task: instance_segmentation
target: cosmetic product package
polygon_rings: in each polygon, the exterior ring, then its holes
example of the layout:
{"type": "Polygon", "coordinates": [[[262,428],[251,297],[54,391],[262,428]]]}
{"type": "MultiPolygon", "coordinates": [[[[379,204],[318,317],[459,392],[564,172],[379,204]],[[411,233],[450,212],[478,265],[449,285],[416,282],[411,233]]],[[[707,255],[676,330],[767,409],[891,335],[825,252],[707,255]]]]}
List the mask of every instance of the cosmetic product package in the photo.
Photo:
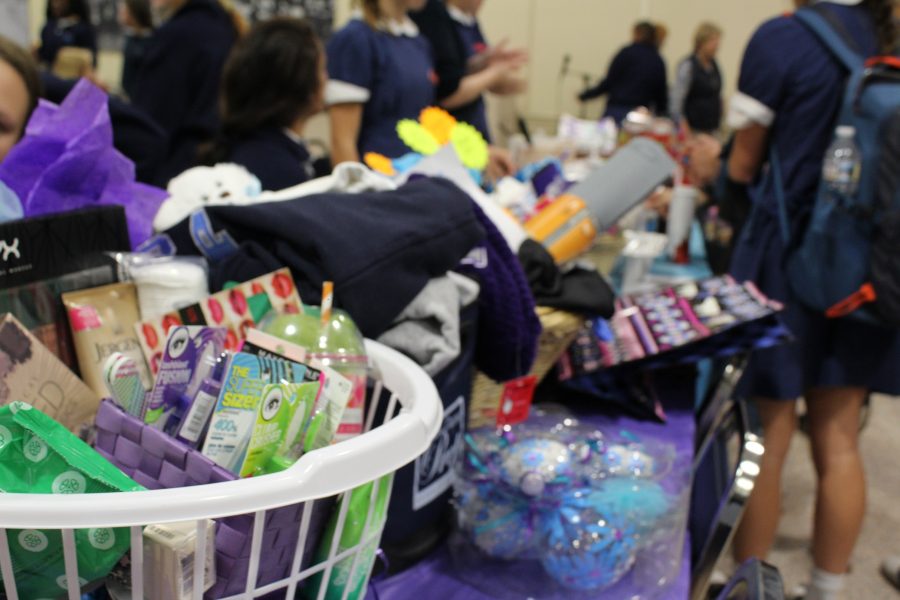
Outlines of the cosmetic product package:
{"type": "Polygon", "coordinates": [[[101,397],[107,393],[103,367],[108,357],[116,351],[134,360],[140,372],[141,380],[145,388],[149,390],[151,380],[145,364],[134,328],[139,319],[136,292],[132,283],[118,283],[61,295],[67,310],[82,378],[101,397]]]}
{"type": "Polygon", "coordinates": [[[214,294],[195,304],[140,322],[135,326],[141,348],[152,373],[158,372],[165,341],[170,328],[181,325],[201,325],[226,328],[225,348],[230,351],[237,351],[247,332],[269,312],[281,313],[300,313],[301,301],[289,269],[284,268],[214,294]]]}
{"type": "Polygon", "coordinates": [[[21,401],[33,406],[77,434],[84,428],[91,425],[100,402],[100,396],[78,378],[48,350],[11,314],[0,315],[0,406],[15,401],[21,401]]]}
{"type": "Polygon", "coordinates": [[[189,410],[202,385],[212,375],[218,361],[224,351],[227,331],[223,328],[200,326],[178,326],[170,329],[156,376],[154,385],[147,399],[144,421],[158,429],[177,432],[185,415],[189,410]]]}
{"type": "Polygon", "coordinates": [[[246,455],[266,386],[283,382],[304,383],[307,369],[304,365],[274,358],[264,358],[244,353],[238,353],[230,358],[220,393],[203,447],[202,453],[224,468],[238,475],[246,455]]]}

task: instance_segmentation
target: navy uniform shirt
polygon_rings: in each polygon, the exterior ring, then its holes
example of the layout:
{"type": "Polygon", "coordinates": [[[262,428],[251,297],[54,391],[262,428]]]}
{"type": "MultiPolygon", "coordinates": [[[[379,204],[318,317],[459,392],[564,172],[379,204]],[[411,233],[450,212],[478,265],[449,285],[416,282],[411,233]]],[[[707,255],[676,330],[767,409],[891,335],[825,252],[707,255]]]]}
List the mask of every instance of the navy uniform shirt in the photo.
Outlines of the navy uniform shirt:
{"type": "Polygon", "coordinates": [[[132,102],[155,120],[169,136],[167,159],[158,181],[162,186],[171,178],[195,164],[197,157],[197,145],[213,136],[218,128],[217,102],[222,68],[236,37],[233,21],[216,0],[190,0],[177,13],[155,31],[147,48],[141,68],[133,85],[132,102]]]}
{"type": "MultiPolygon", "coordinates": [[[[755,209],[735,248],[731,271],[738,280],[752,280],[766,296],[787,303],[782,319],[797,339],[792,343],[754,353],[741,384],[748,395],[777,399],[795,399],[812,386],[856,386],[887,394],[900,394],[900,335],[891,330],[848,319],[827,319],[825,315],[805,309],[794,297],[784,266],[786,247],[779,230],[778,204],[764,168],[759,182],[750,190],[755,209]]],[[[789,15],[768,21],[757,30],[746,47],[736,94],[731,102],[728,123],[737,130],[753,124],[769,127],[769,145],[778,151],[793,232],[797,235],[814,202],[825,152],[831,142],[835,121],[841,105],[847,71],[805,25],[789,15]]],[[[876,53],[876,35],[870,14],[862,7],[824,3],[855,41],[860,53],[869,56],[876,53]]]]}
{"type": "MultiPolygon", "coordinates": [[[[469,72],[469,60],[476,54],[486,50],[485,40],[475,19],[446,4],[443,0],[429,0],[421,11],[412,13],[411,17],[432,46],[437,77],[439,81],[436,92],[438,100],[443,100],[457,91],[461,81],[469,72]]],[[[490,139],[488,128],[484,100],[480,97],[472,102],[450,112],[459,120],[471,124],[479,130],[486,139],[490,139]]]]}
{"type": "Polygon", "coordinates": [[[410,20],[401,26],[394,24],[376,30],[360,19],[354,19],[332,36],[327,45],[328,70],[330,79],[326,91],[326,104],[360,103],[364,106],[357,147],[361,157],[367,152],[376,152],[391,158],[397,158],[411,151],[397,135],[396,124],[403,119],[417,120],[421,111],[434,103],[437,78],[435,74],[431,48],[427,40],[419,34],[417,27],[410,20]]]}
{"type": "MultiPolygon", "coordinates": [[[[740,128],[750,121],[769,127],[772,133],[771,140],[779,155],[788,203],[796,208],[812,203],[822,166],[825,151],[830,144],[835,122],[842,100],[846,71],[806,26],[791,16],[782,16],[766,22],[754,33],[744,53],[738,83],[738,92],[731,101],[729,123],[734,128],[740,128]]],[[[871,56],[877,53],[876,36],[871,18],[865,8],[825,3],[857,43],[863,56],[871,56]]],[[[757,190],[756,197],[773,215],[776,209],[775,198],[768,186],[764,185],[757,190]]]]}
{"type": "Polygon", "coordinates": [[[655,45],[651,43],[634,43],[621,50],[612,60],[605,79],[596,86],[582,93],[581,100],[588,100],[608,93],[607,106],[605,116],[611,116],[620,122],[632,109],[643,106],[648,108],[657,114],[664,115],[668,110],[668,94],[666,78],[666,67],[655,45]]]}
{"type": "MultiPolygon", "coordinates": [[[[454,22],[454,26],[463,44],[466,62],[487,50],[487,42],[476,19],[457,10],[453,7],[448,6],[448,12],[454,22]]],[[[483,96],[479,96],[475,101],[451,112],[459,120],[471,124],[482,133],[486,140],[491,141],[488,127],[486,106],[483,96]]]]}
{"type": "Polygon", "coordinates": [[[309,152],[303,143],[296,135],[277,128],[262,130],[233,143],[226,162],[236,163],[243,166],[260,180],[263,190],[278,191],[304,182],[313,177],[314,173],[309,152]]]}
{"type": "Polygon", "coordinates": [[[96,65],[96,55],[97,51],[95,31],[93,26],[89,23],[84,22],[79,19],[66,18],[64,19],[51,19],[46,23],[41,32],[41,45],[38,51],[39,60],[48,66],[52,67],[60,49],[64,47],[71,47],[86,48],[92,52],[94,65],[96,65]]]}

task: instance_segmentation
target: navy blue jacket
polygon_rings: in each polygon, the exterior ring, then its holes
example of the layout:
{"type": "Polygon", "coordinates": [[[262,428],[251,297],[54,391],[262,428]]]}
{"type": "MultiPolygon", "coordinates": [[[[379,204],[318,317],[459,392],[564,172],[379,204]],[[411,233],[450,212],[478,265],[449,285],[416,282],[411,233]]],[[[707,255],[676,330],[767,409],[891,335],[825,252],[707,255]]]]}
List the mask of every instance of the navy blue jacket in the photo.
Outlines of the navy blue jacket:
{"type": "Polygon", "coordinates": [[[232,144],[227,161],[241,165],[256,176],[260,181],[264,190],[277,191],[305,182],[315,175],[311,162],[309,153],[304,145],[292,139],[282,131],[272,128],[257,132],[232,144]]]}
{"type": "Polygon", "coordinates": [[[218,291],[226,281],[244,281],[285,266],[290,267],[302,299],[306,304],[319,304],[323,279],[333,281],[335,305],[348,311],[364,335],[374,339],[389,328],[394,320],[430,280],[453,269],[485,235],[469,196],[449,181],[423,178],[408,183],[395,191],[348,194],[326,193],[280,202],[233,206],[209,206],[204,210],[210,221],[209,231],[199,235],[190,230],[198,224],[187,219],[167,231],[181,256],[200,254],[195,240],[211,240],[211,232],[228,232],[217,240],[229,247],[230,257],[210,262],[210,287],[218,291]]]}
{"type": "Polygon", "coordinates": [[[224,63],[236,37],[236,32],[231,18],[216,0],[190,0],[177,13],[154,32],[133,87],[132,102],[149,115],[161,126],[168,136],[167,160],[161,171],[158,182],[163,187],[168,180],[196,163],[198,144],[213,137],[218,129],[218,113],[217,108],[219,84],[224,63]]]}
{"type": "Polygon", "coordinates": [[[588,100],[608,93],[606,115],[621,121],[629,111],[640,106],[645,106],[660,115],[666,114],[668,109],[668,92],[666,78],[666,67],[655,45],[648,43],[634,43],[620,50],[611,63],[606,78],[596,86],[582,93],[579,99],[588,100]]]}

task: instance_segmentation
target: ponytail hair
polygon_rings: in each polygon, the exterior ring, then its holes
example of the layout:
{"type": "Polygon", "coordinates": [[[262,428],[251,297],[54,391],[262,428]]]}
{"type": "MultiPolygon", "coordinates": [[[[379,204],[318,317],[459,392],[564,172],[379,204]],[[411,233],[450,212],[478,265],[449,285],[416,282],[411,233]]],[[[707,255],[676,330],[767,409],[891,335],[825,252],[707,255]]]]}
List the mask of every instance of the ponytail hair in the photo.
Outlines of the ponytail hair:
{"type": "Polygon", "coordinates": [[[250,24],[235,6],[231,0],[219,0],[219,3],[228,16],[231,21],[232,26],[238,39],[243,38],[248,32],[250,28],[250,24]]]}
{"type": "Polygon", "coordinates": [[[357,5],[361,8],[365,20],[370,26],[375,27],[382,17],[381,9],[379,5],[379,0],[356,0],[357,5]]]}
{"type": "Polygon", "coordinates": [[[872,16],[877,30],[878,40],[879,52],[885,54],[891,54],[895,52],[898,44],[897,33],[897,28],[893,16],[894,6],[893,0],[863,0],[863,4],[870,12],[872,16]]]}

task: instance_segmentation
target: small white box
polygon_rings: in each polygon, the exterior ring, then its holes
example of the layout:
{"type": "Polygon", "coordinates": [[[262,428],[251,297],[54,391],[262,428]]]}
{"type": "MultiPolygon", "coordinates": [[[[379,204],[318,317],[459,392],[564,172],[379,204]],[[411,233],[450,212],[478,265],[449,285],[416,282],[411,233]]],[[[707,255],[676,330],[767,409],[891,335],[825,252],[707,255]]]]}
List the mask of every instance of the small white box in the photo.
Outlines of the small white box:
{"type": "MultiPolygon", "coordinates": [[[[192,599],[197,526],[195,521],[149,525],[145,527],[143,534],[144,558],[144,597],[153,600],[188,600],[192,599]]],[[[216,579],[214,552],[215,523],[208,520],[206,531],[206,555],[203,591],[207,591],[212,587],[216,579]]]]}

